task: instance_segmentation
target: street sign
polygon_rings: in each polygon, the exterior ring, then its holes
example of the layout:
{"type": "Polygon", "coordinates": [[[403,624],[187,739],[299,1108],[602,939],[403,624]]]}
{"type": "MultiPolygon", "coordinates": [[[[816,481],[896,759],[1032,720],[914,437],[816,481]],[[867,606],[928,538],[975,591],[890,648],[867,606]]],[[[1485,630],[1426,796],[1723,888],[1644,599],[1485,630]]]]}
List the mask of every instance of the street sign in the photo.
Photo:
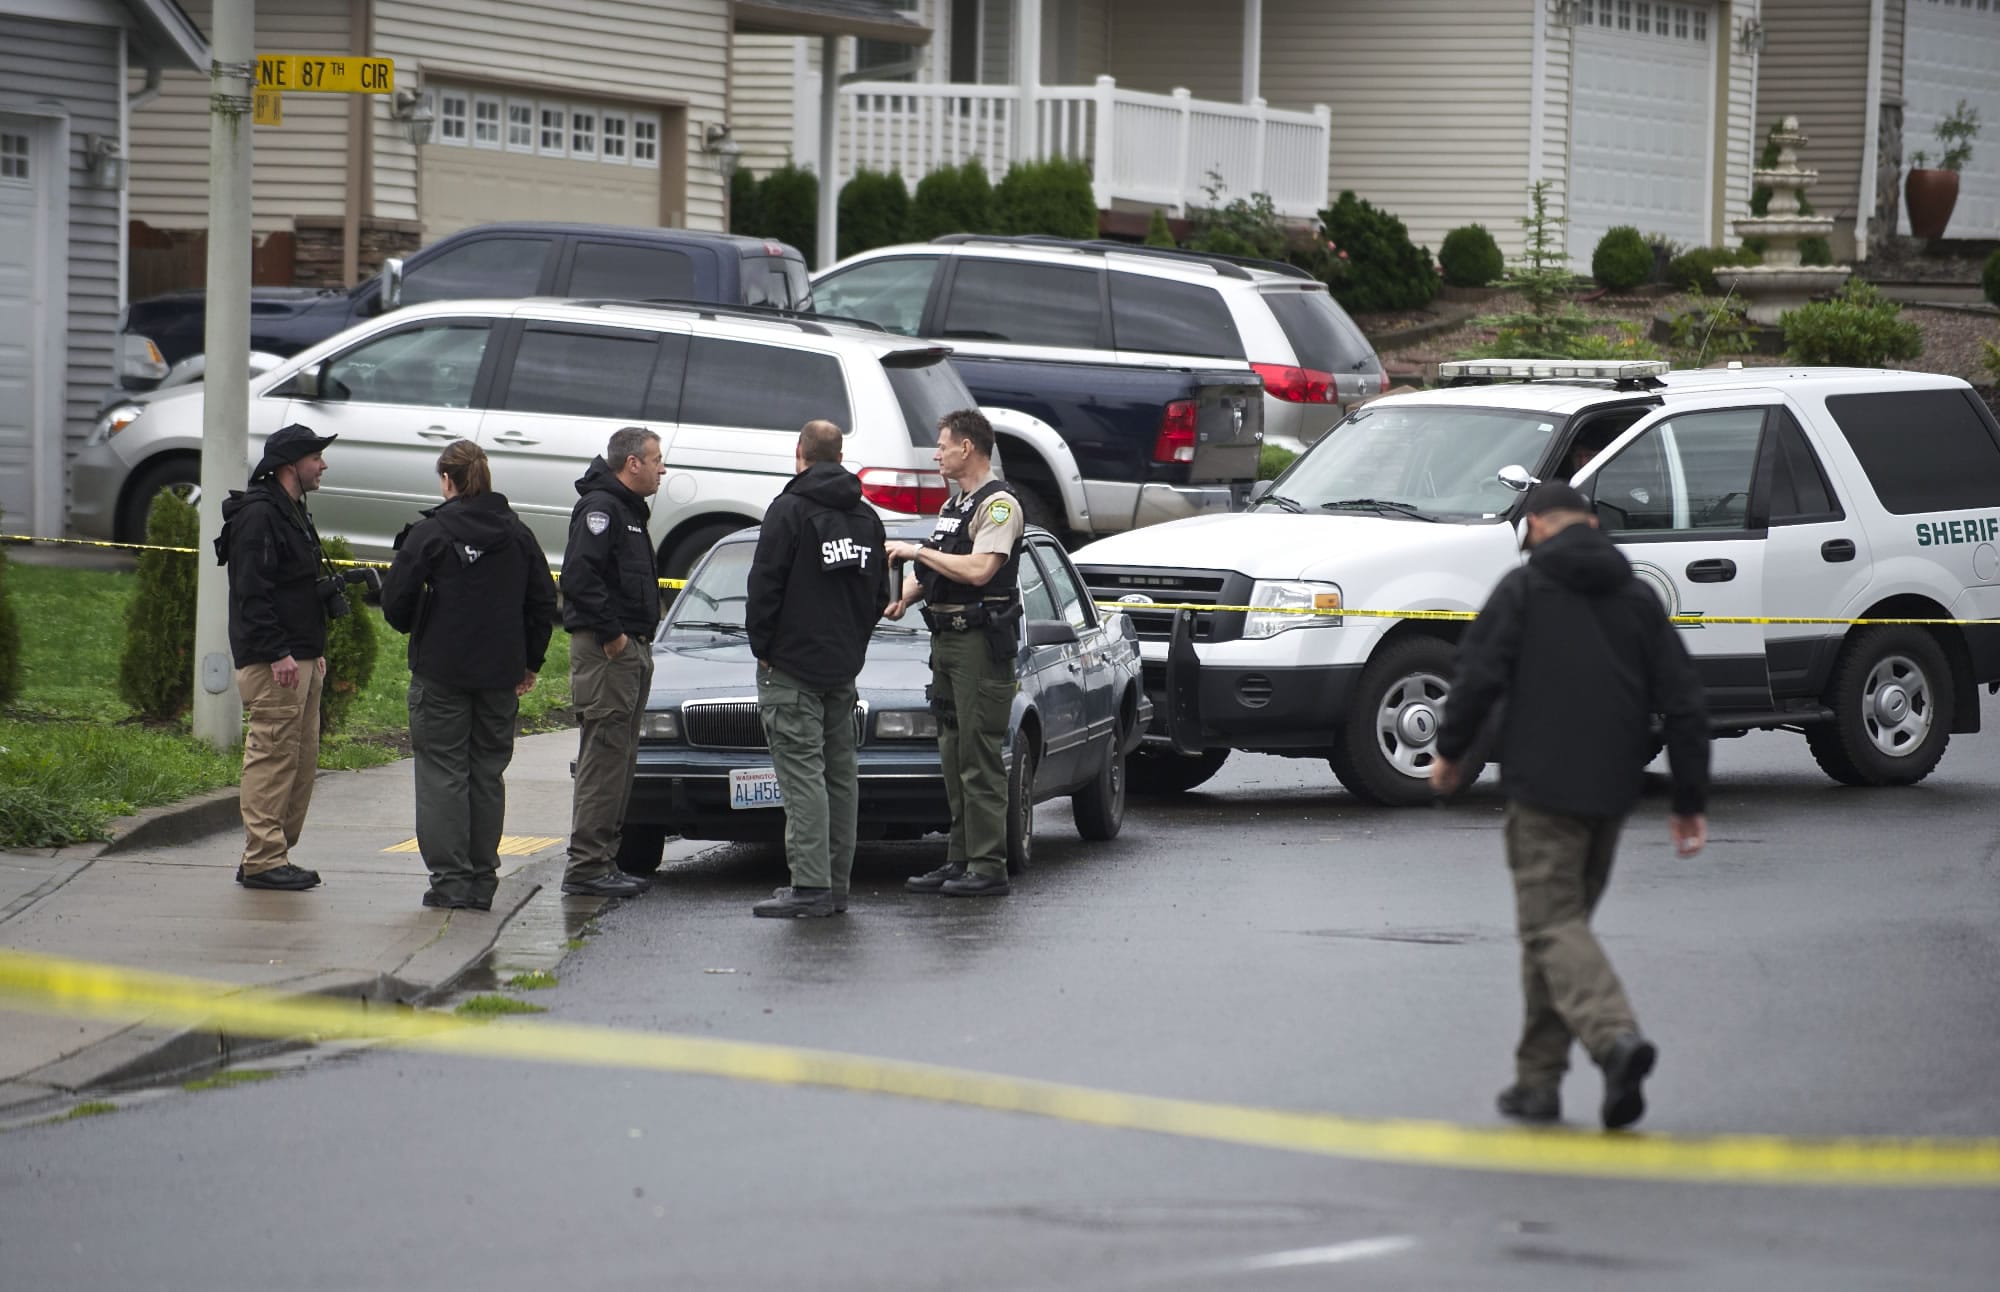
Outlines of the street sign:
{"type": "Polygon", "coordinates": [[[259,54],[258,59],[258,88],[276,91],[388,94],[394,90],[394,61],[386,58],[284,54],[259,54]]]}
{"type": "Polygon", "coordinates": [[[283,126],[282,94],[274,90],[256,89],[253,93],[253,124],[261,126],[283,126]]]}

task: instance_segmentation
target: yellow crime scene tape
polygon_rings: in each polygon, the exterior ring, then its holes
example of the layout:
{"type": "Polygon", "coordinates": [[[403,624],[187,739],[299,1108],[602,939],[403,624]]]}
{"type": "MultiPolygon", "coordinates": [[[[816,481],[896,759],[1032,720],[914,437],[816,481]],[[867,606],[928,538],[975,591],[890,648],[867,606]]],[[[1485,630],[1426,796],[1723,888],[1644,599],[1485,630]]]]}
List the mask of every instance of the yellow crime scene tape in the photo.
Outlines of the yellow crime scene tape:
{"type": "Polygon", "coordinates": [[[1126,1093],[921,1063],[778,1045],[573,1024],[473,1021],[434,1011],[312,996],[301,997],[0,948],[0,1003],[43,1014],[217,1030],[261,1038],[370,1041],[441,1054],[671,1073],[868,1093],[1037,1116],[1077,1124],[1406,1166],[1615,1179],[1803,1187],[2000,1188],[2000,1138],[1793,1138],[1771,1135],[1684,1136],[1474,1127],[1414,1120],[1373,1120],[1126,1093]]]}

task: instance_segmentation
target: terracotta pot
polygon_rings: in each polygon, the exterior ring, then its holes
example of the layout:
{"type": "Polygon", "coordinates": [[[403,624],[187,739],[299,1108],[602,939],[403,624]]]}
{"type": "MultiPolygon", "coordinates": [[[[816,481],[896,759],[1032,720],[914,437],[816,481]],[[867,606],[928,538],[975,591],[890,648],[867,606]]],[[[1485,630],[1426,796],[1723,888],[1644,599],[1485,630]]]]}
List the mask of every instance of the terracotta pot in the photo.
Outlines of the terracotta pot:
{"type": "Polygon", "coordinates": [[[1955,206],[1959,188],[1959,172],[1939,169],[1912,169],[1906,178],[1905,195],[1912,235],[1935,240],[1943,236],[1955,206]]]}

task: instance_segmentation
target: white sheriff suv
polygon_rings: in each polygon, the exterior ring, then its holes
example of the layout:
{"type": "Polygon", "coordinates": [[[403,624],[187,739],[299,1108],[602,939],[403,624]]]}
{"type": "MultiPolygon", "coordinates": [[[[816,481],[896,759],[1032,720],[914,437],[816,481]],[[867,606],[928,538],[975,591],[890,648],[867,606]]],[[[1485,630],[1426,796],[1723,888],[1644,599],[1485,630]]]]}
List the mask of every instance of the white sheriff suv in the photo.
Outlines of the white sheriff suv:
{"type": "MultiPolygon", "coordinates": [[[[1601,524],[1676,616],[2000,619],[2000,426],[1965,382],[1947,376],[1874,370],[1770,367],[1670,372],[1660,363],[1554,363],[1508,360],[1441,365],[1442,389],[1383,398],[1358,409],[1272,483],[1248,512],[1192,518],[1093,543],[1074,555],[1096,599],[1126,609],[1138,627],[1155,724],[1129,775],[1135,791],[1177,793],[1212,777],[1233,748],[1328,760],[1343,786],[1366,800],[1399,806],[1425,802],[1436,733],[1463,621],[1145,608],[1165,604],[1472,611],[1519,561],[1522,495],[1535,480],[1568,477],[1593,502],[1601,524]]],[[[1717,736],[1768,728],[1801,732],[1825,772],[1848,784],[1914,784],[1937,764],[1952,734],[1979,730],[1978,685],[2000,690],[2000,627],[1689,623],[1681,631],[1703,680],[1717,736]]]]}

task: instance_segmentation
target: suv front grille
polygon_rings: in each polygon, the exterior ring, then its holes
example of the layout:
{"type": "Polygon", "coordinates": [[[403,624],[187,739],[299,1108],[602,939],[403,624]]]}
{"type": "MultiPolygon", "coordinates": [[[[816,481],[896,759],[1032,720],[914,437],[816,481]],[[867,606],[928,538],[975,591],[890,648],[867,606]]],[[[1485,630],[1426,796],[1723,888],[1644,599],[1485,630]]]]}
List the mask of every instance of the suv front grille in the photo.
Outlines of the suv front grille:
{"type": "MultiPolygon", "coordinates": [[[[723,701],[719,702],[693,702],[682,705],[681,722],[685,740],[691,747],[721,750],[766,750],[768,746],[761,720],[759,705],[754,701],[723,701]]],[[[857,745],[866,738],[866,704],[857,704],[853,716],[857,745]]]]}
{"type": "MultiPolygon", "coordinates": [[[[1228,571],[1165,569],[1084,565],[1078,567],[1095,601],[1115,605],[1130,616],[1141,640],[1168,640],[1172,634],[1173,611],[1148,609],[1150,604],[1241,604],[1230,597],[1231,582],[1248,582],[1228,571]]],[[[1195,642],[1217,641],[1219,632],[1228,637],[1217,611],[1196,611],[1193,631],[1195,642]]]]}

